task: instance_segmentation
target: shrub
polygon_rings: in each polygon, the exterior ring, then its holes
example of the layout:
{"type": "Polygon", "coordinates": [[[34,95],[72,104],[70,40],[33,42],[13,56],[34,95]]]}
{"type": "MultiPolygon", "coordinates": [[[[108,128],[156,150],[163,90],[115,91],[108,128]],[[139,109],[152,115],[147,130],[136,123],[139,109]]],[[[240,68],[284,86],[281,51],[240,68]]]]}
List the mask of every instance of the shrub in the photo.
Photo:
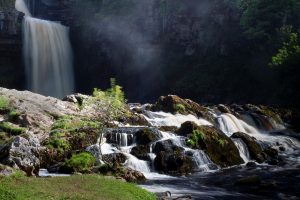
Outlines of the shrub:
{"type": "Polygon", "coordinates": [[[105,91],[95,88],[93,92],[93,97],[88,101],[88,105],[92,105],[95,109],[99,115],[97,118],[102,121],[109,122],[117,119],[122,114],[126,112],[126,101],[124,93],[121,86],[117,85],[115,79],[111,78],[111,87],[105,91]]]}
{"type": "Polygon", "coordinates": [[[78,172],[86,171],[87,170],[91,167],[96,163],[96,160],[94,156],[87,152],[83,152],[78,154],[72,155],[71,159],[70,159],[65,162],[65,166],[69,168],[73,169],[73,171],[78,172]]]}

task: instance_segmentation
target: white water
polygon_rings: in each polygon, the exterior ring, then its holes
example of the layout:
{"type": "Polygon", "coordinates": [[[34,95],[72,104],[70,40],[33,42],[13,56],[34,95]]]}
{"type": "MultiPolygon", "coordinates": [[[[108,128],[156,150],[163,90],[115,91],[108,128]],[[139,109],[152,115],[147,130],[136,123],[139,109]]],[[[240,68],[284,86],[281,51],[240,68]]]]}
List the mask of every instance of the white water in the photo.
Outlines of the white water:
{"type": "Polygon", "coordinates": [[[69,38],[69,32],[68,28],[58,23],[31,17],[31,15],[24,1],[25,0],[16,0],[15,5],[17,10],[25,14],[23,31],[24,37],[24,57],[26,69],[27,83],[30,90],[37,93],[61,98],[68,94],[74,93],[74,81],[71,44],[69,38]]]}
{"type": "Polygon", "coordinates": [[[148,122],[153,126],[173,126],[180,127],[182,123],[186,122],[187,121],[191,121],[197,124],[198,125],[212,125],[211,123],[204,119],[198,118],[193,115],[189,114],[190,115],[174,114],[163,112],[153,112],[144,110],[144,115],[148,122]]]}
{"type": "Polygon", "coordinates": [[[252,134],[258,133],[258,130],[252,126],[251,126],[242,120],[236,118],[234,115],[230,114],[221,114],[221,115],[217,117],[218,122],[221,130],[229,137],[234,133],[237,132],[241,132],[245,133],[252,134]]]}
{"type": "MultiPolygon", "coordinates": [[[[234,133],[237,132],[242,132],[248,134],[249,136],[254,137],[259,141],[260,141],[267,145],[270,145],[275,148],[279,148],[279,146],[281,146],[285,148],[285,153],[292,153],[299,150],[300,144],[296,139],[291,138],[287,136],[276,135],[276,136],[266,131],[261,130],[260,131],[258,127],[254,127],[256,123],[252,122],[251,125],[240,119],[231,114],[223,114],[217,117],[220,129],[229,137],[234,133]]],[[[282,125],[278,125],[273,127],[275,130],[276,126],[280,130],[282,130],[282,125]]],[[[239,154],[242,154],[241,150],[239,154]]],[[[248,120],[251,122],[249,119],[248,120]]]]}
{"type": "Polygon", "coordinates": [[[241,140],[243,139],[237,138],[233,139],[232,139],[235,144],[237,147],[239,151],[240,155],[244,162],[245,163],[249,162],[250,160],[250,156],[249,151],[247,145],[241,140]]]}

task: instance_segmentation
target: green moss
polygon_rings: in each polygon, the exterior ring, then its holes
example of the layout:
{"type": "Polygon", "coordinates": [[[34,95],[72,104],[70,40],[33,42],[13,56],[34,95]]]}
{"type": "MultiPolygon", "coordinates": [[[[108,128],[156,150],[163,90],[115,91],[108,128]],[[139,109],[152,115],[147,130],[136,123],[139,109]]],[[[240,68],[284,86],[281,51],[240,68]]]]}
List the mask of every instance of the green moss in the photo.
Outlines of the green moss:
{"type": "Polygon", "coordinates": [[[16,121],[18,119],[21,114],[19,112],[15,110],[11,110],[8,115],[10,121],[16,121]]]}
{"type": "Polygon", "coordinates": [[[80,172],[85,171],[92,167],[95,164],[96,160],[94,156],[87,152],[81,152],[83,153],[76,154],[71,157],[71,159],[70,159],[65,162],[65,166],[72,169],[76,172],[80,172]]]}
{"type": "Polygon", "coordinates": [[[190,137],[189,137],[187,141],[187,145],[193,148],[197,148],[198,146],[199,141],[201,141],[205,140],[205,134],[201,131],[197,129],[195,129],[190,137]]]}
{"type": "Polygon", "coordinates": [[[84,127],[95,128],[95,129],[99,127],[99,123],[97,122],[92,121],[83,119],[81,119],[74,117],[66,116],[57,120],[56,120],[51,129],[54,130],[58,130],[58,129],[69,132],[72,132],[84,127]]]}
{"type": "Polygon", "coordinates": [[[28,130],[26,128],[20,127],[11,123],[7,122],[1,122],[0,125],[0,130],[1,130],[8,133],[12,135],[19,135],[24,133],[28,130]]]}
{"type": "Polygon", "coordinates": [[[5,96],[1,96],[0,94],[0,110],[3,110],[8,109],[9,105],[9,101],[5,96]]]}
{"type": "Polygon", "coordinates": [[[224,147],[225,143],[225,140],[221,139],[218,139],[217,141],[220,146],[224,147]]]}
{"type": "Polygon", "coordinates": [[[176,112],[183,113],[184,113],[186,109],[184,105],[182,104],[176,104],[175,107],[176,112]]]}

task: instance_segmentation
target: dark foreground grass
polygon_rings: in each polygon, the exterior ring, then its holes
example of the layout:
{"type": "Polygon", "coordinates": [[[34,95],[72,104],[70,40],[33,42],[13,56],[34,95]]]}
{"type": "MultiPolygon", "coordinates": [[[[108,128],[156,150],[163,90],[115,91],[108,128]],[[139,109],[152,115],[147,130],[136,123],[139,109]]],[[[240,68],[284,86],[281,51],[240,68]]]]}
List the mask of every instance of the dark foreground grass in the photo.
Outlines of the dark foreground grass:
{"type": "Polygon", "coordinates": [[[18,177],[0,178],[0,200],[66,200],[140,200],[144,199],[147,200],[152,200],[156,199],[155,195],[140,188],[134,184],[126,183],[106,177],[93,175],[85,175],[83,176],[57,177],[51,178],[36,178],[18,177]]]}

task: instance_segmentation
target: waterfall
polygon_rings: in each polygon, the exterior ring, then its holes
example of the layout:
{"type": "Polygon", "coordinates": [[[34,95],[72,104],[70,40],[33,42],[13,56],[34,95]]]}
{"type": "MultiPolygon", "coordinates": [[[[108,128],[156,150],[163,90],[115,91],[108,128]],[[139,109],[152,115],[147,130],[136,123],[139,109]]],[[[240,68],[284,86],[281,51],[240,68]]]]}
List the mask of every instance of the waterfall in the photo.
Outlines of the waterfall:
{"type": "Polygon", "coordinates": [[[256,129],[245,122],[244,121],[237,118],[234,115],[230,114],[223,114],[217,117],[217,118],[220,128],[226,135],[230,137],[233,133],[238,132],[240,132],[252,134],[259,132],[256,129]]]}
{"type": "Polygon", "coordinates": [[[237,138],[233,139],[232,139],[239,151],[240,155],[240,156],[243,160],[246,163],[250,161],[250,156],[249,151],[247,145],[241,140],[243,139],[237,138]]]}
{"type": "Polygon", "coordinates": [[[15,5],[17,10],[25,14],[23,25],[24,45],[23,50],[26,70],[27,82],[28,87],[31,91],[42,94],[61,98],[68,94],[73,93],[74,89],[74,81],[71,45],[68,34],[68,28],[60,24],[60,23],[43,20],[31,17],[31,15],[24,1],[25,0],[16,0],[15,5]]]}
{"type": "Polygon", "coordinates": [[[196,116],[189,114],[190,115],[174,114],[163,112],[153,112],[145,110],[144,113],[144,115],[148,122],[150,122],[152,126],[173,126],[180,127],[182,123],[183,123],[187,121],[191,121],[201,126],[202,125],[212,125],[211,123],[204,119],[198,118],[196,116]]]}

